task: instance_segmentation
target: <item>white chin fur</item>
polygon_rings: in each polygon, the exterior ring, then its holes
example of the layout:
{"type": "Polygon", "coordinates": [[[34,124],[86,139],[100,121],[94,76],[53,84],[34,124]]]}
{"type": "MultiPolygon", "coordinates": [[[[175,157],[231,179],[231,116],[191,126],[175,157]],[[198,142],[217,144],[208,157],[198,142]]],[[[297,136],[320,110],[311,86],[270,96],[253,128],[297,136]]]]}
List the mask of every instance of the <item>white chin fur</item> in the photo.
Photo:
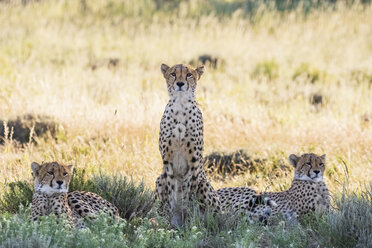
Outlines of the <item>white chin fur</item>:
{"type": "Polygon", "coordinates": [[[320,176],[317,177],[312,179],[314,182],[320,182],[324,179],[320,176]]]}
{"type": "Polygon", "coordinates": [[[309,176],[306,175],[304,175],[298,176],[300,175],[295,175],[295,179],[298,180],[304,180],[318,182],[320,182],[324,179],[322,178],[324,177],[320,176],[314,178],[310,178],[309,176]]]}
{"type": "Polygon", "coordinates": [[[302,176],[298,175],[295,175],[295,179],[300,180],[309,180],[311,181],[314,180],[306,175],[300,175],[302,176]]]}
{"type": "Polygon", "coordinates": [[[51,194],[58,193],[67,193],[67,189],[66,188],[56,189],[49,186],[43,186],[45,187],[38,188],[38,191],[49,195],[51,194]]]}

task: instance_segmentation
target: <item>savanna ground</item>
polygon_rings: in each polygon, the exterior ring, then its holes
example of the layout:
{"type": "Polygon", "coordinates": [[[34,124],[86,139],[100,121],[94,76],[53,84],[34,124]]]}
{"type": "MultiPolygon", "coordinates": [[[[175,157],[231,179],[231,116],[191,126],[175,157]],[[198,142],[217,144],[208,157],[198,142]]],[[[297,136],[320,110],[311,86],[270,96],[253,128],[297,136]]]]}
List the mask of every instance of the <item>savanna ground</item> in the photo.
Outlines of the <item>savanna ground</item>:
{"type": "Polygon", "coordinates": [[[267,247],[364,247],[372,245],[372,7],[368,2],[334,1],[319,3],[315,1],[213,1],[120,0],[104,1],[54,1],[20,2],[2,0],[0,4],[0,127],[2,139],[0,147],[0,215],[0,247],[119,247],[123,246],[152,247],[217,247],[267,247]],[[220,217],[211,217],[204,223],[195,216],[183,230],[173,230],[152,211],[140,207],[150,205],[155,180],[161,171],[161,160],[158,148],[159,122],[168,99],[166,87],[160,71],[161,63],[173,64],[195,62],[204,53],[218,59],[216,66],[209,65],[198,84],[197,98],[204,117],[205,156],[211,158],[242,150],[243,163],[249,167],[242,172],[229,174],[209,173],[214,188],[246,185],[259,190],[282,190],[289,187],[293,172],[286,159],[292,153],[312,152],[327,155],[326,181],[332,193],[333,209],[327,216],[305,220],[300,226],[290,227],[282,224],[266,227],[243,220],[229,222],[220,217]],[[53,218],[47,218],[40,224],[28,222],[31,174],[30,165],[32,161],[55,161],[74,165],[80,173],[71,188],[98,192],[120,205],[122,216],[129,220],[121,223],[110,223],[104,216],[85,230],[60,229],[53,218]],[[148,219],[154,216],[160,220],[156,227],[148,219]],[[133,214],[125,212],[129,205],[133,214]],[[123,182],[125,176],[132,180],[123,182]],[[22,125],[26,128],[19,134],[22,125]]]}

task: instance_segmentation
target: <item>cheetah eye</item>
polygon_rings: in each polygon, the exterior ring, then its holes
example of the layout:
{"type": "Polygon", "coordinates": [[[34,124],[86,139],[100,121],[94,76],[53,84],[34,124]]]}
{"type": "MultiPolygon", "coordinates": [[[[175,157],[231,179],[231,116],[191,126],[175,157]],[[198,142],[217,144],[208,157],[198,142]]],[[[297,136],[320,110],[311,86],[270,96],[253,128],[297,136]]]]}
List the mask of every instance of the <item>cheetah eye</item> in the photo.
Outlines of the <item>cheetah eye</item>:
{"type": "Polygon", "coordinates": [[[63,173],[64,178],[65,177],[69,174],[65,172],[66,173],[63,173]]]}
{"type": "Polygon", "coordinates": [[[319,165],[320,167],[324,167],[324,163],[320,163],[319,165]]]}
{"type": "Polygon", "coordinates": [[[187,73],[186,78],[191,78],[193,75],[191,73],[187,73]]]}
{"type": "Polygon", "coordinates": [[[309,162],[305,164],[307,165],[305,166],[307,166],[311,167],[311,163],[309,162]]]}
{"type": "Polygon", "coordinates": [[[170,74],[172,77],[176,77],[176,72],[175,74],[174,72],[170,74]]]}
{"type": "Polygon", "coordinates": [[[53,176],[55,174],[51,171],[46,172],[48,173],[48,174],[53,176]]]}

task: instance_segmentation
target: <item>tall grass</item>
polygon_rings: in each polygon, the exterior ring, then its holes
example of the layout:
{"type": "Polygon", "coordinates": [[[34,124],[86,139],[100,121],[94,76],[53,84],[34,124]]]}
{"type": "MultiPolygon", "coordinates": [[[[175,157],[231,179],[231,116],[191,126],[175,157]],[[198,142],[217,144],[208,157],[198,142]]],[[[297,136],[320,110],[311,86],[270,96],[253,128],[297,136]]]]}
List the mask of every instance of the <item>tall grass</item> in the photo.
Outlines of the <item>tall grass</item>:
{"type": "MultiPolygon", "coordinates": [[[[309,216],[299,224],[287,223],[279,217],[269,226],[265,226],[258,223],[251,223],[247,216],[235,215],[215,215],[208,213],[202,217],[198,207],[191,209],[192,214],[183,228],[179,229],[171,229],[168,223],[160,217],[156,217],[156,223],[146,217],[114,222],[107,216],[103,215],[91,222],[87,221],[87,228],[82,230],[70,230],[67,220],[56,222],[55,216],[44,217],[40,222],[29,222],[30,209],[21,206],[15,215],[0,213],[0,247],[168,247],[172,246],[179,247],[370,247],[372,235],[372,199],[372,191],[370,187],[360,189],[360,193],[350,193],[347,188],[335,197],[335,207],[323,216],[309,216]]],[[[115,194],[115,188],[106,189],[106,194],[115,194]]],[[[129,202],[136,203],[136,197],[127,200],[129,202]]],[[[20,198],[24,197],[19,193],[20,198]]]]}

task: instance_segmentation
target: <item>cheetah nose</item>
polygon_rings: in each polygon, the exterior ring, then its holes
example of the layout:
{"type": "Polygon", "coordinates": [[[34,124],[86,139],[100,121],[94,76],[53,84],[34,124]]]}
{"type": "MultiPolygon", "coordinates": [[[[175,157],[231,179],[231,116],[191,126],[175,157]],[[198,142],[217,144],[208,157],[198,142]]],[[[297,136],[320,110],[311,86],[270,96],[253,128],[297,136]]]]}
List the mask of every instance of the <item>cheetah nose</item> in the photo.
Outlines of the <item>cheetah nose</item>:
{"type": "Polygon", "coordinates": [[[60,186],[63,184],[63,181],[59,181],[61,180],[55,182],[60,186]]]}
{"type": "Polygon", "coordinates": [[[315,175],[316,174],[319,174],[321,172],[318,170],[314,170],[315,175]]]}
{"type": "Polygon", "coordinates": [[[176,82],[177,86],[181,87],[185,84],[182,82],[177,82],[177,84],[176,82]]]}

